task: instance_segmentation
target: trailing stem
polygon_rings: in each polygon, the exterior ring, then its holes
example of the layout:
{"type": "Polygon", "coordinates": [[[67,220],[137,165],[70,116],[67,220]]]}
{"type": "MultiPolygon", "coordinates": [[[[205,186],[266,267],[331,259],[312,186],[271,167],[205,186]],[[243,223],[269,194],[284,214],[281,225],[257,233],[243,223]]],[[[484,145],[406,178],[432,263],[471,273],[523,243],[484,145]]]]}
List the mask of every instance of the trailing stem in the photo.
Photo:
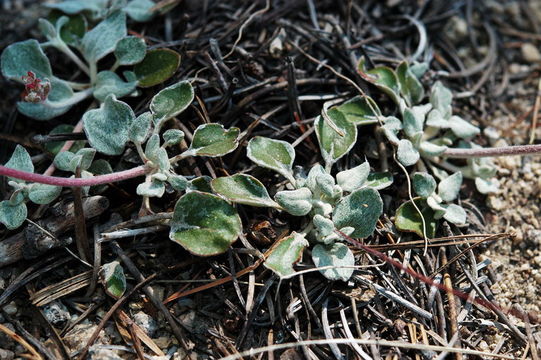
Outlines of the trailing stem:
{"type": "Polygon", "coordinates": [[[537,144],[533,145],[520,145],[499,147],[487,148],[461,149],[447,149],[442,156],[449,158],[469,158],[492,157],[508,156],[527,155],[541,155],[541,144],[537,144]]]}

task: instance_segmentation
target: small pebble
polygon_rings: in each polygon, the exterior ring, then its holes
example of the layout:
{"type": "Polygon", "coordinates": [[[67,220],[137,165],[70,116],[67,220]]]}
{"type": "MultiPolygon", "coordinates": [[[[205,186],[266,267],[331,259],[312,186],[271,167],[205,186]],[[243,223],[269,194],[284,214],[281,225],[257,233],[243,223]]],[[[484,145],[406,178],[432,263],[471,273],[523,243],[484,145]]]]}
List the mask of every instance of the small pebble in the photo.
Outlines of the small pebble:
{"type": "Polygon", "coordinates": [[[530,63],[535,63],[541,61],[541,54],[537,47],[530,43],[524,43],[521,47],[522,56],[524,60],[530,63]]]}
{"type": "Polygon", "coordinates": [[[71,316],[66,307],[62,304],[58,302],[53,302],[44,307],[43,311],[46,318],[50,323],[56,326],[61,325],[65,323],[69,320],[71,316]]]}
{"type": "Polygon", "coordinates": [[[154,337],[153,336],[159,328],[158,324],[155,319],[143,312],[141,311],[135,314],[134,314],[133,318],[134,322],[142,328],[146,333],[149,337],[154,337]]]}
{"type": "Polygon", "coordinates": [[[0,349],[0,359],[5,360],[10,360],[14,359],[15,355],[16,354],[11,351],[3,349],[0,349]]]}
{"type": "Polygon", "coordinates": [[[16,314],[18,310],[16,305],[14,301],[12,301],[3,307],[3,309],[6,313],[6,314],[10,315],[14,315],[16,314]]]}

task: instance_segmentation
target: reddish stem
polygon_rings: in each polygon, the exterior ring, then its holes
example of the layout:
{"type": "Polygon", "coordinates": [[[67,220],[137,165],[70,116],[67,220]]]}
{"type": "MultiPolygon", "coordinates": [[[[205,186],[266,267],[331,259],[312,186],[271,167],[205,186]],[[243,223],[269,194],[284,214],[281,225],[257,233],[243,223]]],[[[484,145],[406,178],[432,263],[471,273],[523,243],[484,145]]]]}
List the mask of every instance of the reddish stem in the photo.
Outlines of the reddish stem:
{"type": "Polygon", "coordinates": [[[147,173],[149,169],[144,165],[134,168],[110,174],[96,176],[89,178],[67,178],[50,176],[32,173],[13,169],[0,165],[0,176],[6,176],[30,182],[67,187],[74,187],[91,186],[117,182],[141,176],[147,173]]]}
{"type": "Polygon", "coordinates": [[[450,158],[468,158],[491,157],[507,156],[526,155],[541,155],[541,144],[537,144],[535,145],[520,145],[499,147],[487,148],[463,149],[450,148],[445,151],[442,156],[450,158]]]}

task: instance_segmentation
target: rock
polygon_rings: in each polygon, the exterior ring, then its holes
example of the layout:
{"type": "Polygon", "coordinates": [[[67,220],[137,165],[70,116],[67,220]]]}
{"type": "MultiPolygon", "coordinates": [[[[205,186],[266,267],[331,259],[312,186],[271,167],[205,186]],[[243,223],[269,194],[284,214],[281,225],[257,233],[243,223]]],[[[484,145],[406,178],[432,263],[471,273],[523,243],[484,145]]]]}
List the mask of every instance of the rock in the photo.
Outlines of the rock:
{"type": "Polygon", "coordinates": [[[3,309],[8,315],[14,315],[16,314],[18,310],[16,305],[14,301],[11,301],[11,302],[4,306],[3,309]]]}
{"type": "MultiPolygon", "coordinates": [[[[64,337],[64,342],[68,348],[72,351],[78,351],[82,349],[88,341],[98,326],[93,324],[87,323],[83,323],[77,325],[67,333],[64,337]]],[[[103,330],[101,330],[98,337],[94,343],[97,344],[106,344],[110,342],[108,338],[103,330]]]]}
{"type": "Polygon", "coordinates": [[[3,349],[0,349],[0,359],[5,360],[10,360],[14,359],[15,355],[16,354],[11,351],[3,349]]]}
{"type": "Polygon", "coordinates": [[[141,311],[137,313],[133,316],[133,318],[134,322],[142,328],[146,333],[149,337],[154,337],[153,336],[159,328],[158,324],[155,319],[143,312],[141,311]]]}
{"type": "Polygon", "coordinates": [[[116,351],[115,351],[108,349],[102,349],[92,346],[94,347],[90,347],[89,352],[89,359],[94,360],[122,360],[122,357],[119,356],[116,351]]]}
{"type": "Polygon", "coordinates": [[[70,314],[67,309],[62,303],[58,302],[52,302],[44,307],[43,311],[46,318],[50,323],[56,326],[61,325],[68,321],[70,318],[70,314]]]}
{"type": "Polygon", "coordinates": [[[541,245],[541,230],[535,229],[531,229],[526,232],[525,240],[534,245],[538,247],[541,245]]]}
{"type": "Polygon", "coordinates": [[[541,61],[541,54],[537,47],[530,43],[524,43],[521,47],[522,56],[524,60],[530,63],[534,63],[539,62],[541,61]]]}

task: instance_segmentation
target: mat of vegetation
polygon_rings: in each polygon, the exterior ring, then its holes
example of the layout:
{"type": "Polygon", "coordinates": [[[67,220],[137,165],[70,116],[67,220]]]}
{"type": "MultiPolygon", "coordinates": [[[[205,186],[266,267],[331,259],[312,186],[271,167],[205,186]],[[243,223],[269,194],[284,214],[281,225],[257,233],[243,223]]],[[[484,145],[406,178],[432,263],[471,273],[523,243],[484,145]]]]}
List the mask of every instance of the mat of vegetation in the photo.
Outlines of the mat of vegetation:
{"type": "Polygon", "coordinates": [[[0,303],[0,358],[61,359],[519,359],[539,359],[540,343],[541,227],[539,218],[541,203],[541,134],[536,123],[541,104],[541,4],[537,1],[349,1],[78,0],[56,1],[3,0],[0,4],[0,303]]]}

